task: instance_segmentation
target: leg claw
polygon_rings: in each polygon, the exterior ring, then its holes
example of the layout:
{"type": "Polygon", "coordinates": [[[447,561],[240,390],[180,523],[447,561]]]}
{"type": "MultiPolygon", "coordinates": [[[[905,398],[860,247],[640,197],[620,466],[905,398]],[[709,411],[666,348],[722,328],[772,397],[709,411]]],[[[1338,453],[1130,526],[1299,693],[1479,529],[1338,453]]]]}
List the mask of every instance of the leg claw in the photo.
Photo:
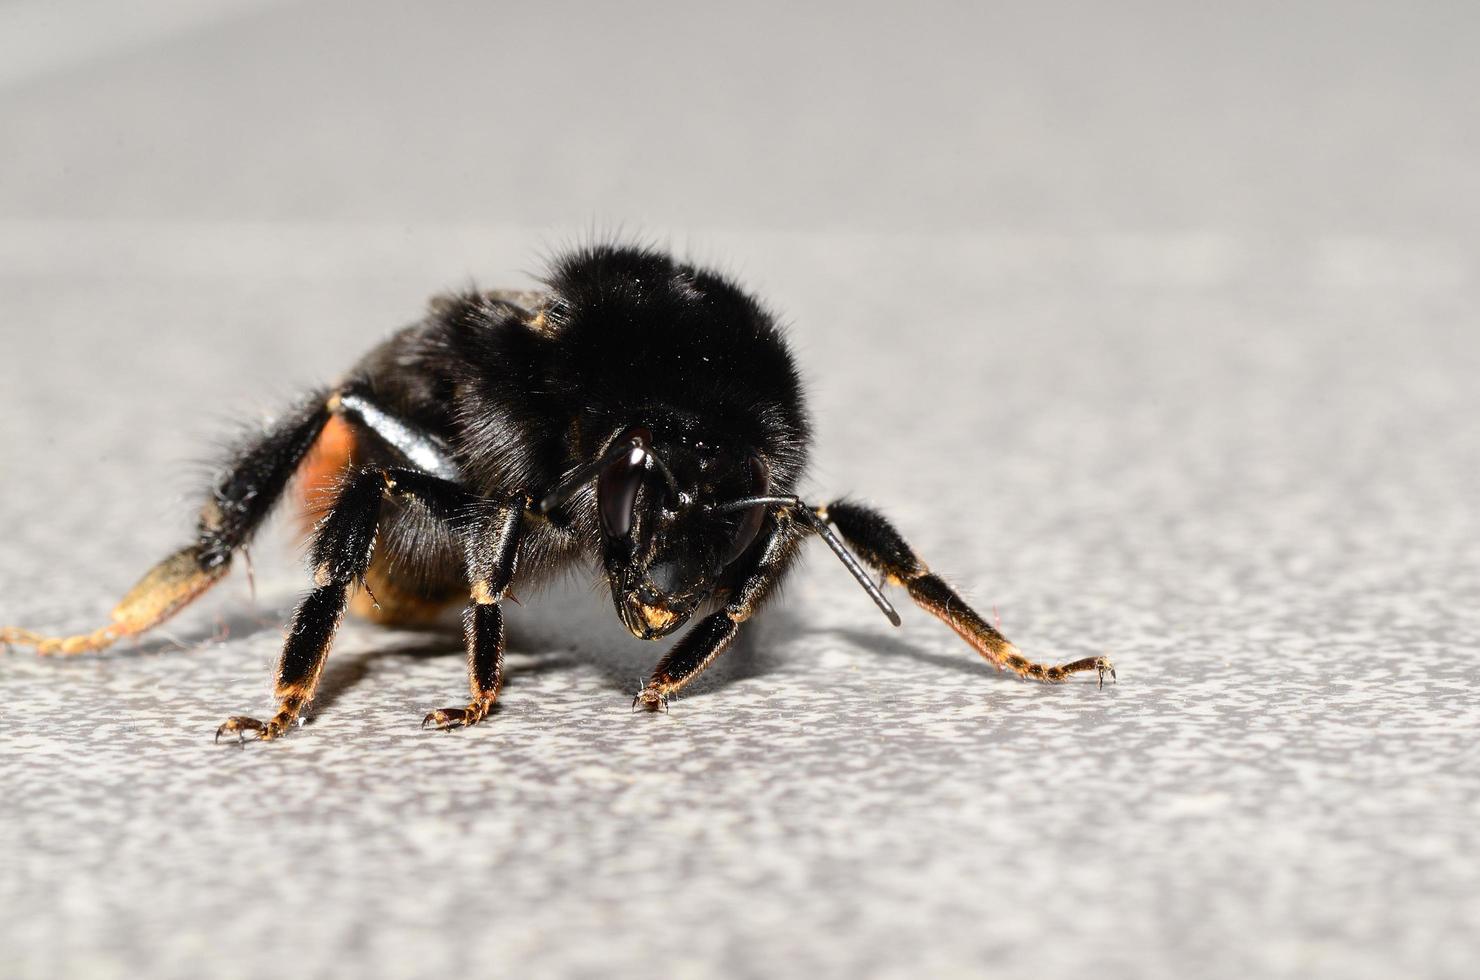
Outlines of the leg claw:
{"type": "Polygon", "coordinates": [[[242,716],[234,716],[227,719],[217,730],[215,740],[218,744],[223,734],[236,734],[239,745],[246,743],[246,732],[252,732],[255,740],[266,741],[273,740],[285,734],[288,730],[288,724],[275,718],[265,723],[253,718],[242,716]]]}
{"type": "Polygon", "coordinates": [[[245,744],[245,732],[250,731],[255,733],[254,737],[260,739],[265,726],[258,720],[243,716],[232,716],[219,727],[215,735],[214,741],[219,744],[222,734],[235,733],[239,744],[245,744]]]}
{"type": "Polygon", "coordinates": [[[638,710],[639,704],[647,710],[656,712],[660,710],[667,714],[669,710],[669,697],[651,685],[646,686],[634,696],[632,704],[633,711],[638,710]]]}
{"type": "Polygon", "coordinates": [[[422,729],[434,728],[441,731],[455,730],[476,725],[487,715],[489,709],[471,705],[463,708],[452,707],[435,710],[426,715],[421,724],[422,729]]]}

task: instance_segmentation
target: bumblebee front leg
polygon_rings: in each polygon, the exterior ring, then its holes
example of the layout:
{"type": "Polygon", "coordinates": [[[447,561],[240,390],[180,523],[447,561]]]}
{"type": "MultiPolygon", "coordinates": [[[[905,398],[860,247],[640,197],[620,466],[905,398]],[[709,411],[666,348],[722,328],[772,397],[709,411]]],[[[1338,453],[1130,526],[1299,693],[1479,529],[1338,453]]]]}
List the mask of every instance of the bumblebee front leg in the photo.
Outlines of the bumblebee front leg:
{"type": "Polygon", "coordinates": [[[221,725],[215,736],[252,731],[261,739],[274,739],[288,732],[314,695],[330,645],[342,619],[352,588],[362,580],[369,566],[376,537],[382,501],[387,494],[418,501],[440,519],[451,520],[465,508],[468,494],[455,483],[407,469],[369,469],[361,471],[346,487],[316,533],[311,554],[315,588],[297,609],[280,661],[275,689],[279,704],[277,712],[265,723],[246,716],[234,716],[221,725]]]}
{"type": "Polygon", "coordinates": [[[848,501],[839,501],[814,511],[819,518],[832,524],[865,562],[884,574],[888,583],[904,587],[917,604],[939,618],[976,649],[980,655],[1001,669],[1009,669],[1023,677],[1050,682],[1062,681],[1074,673],[1096,671],[1101,688],[1107,672],[1114,680],[1116,670],[1106,657],[1093,657],[1055,666],[1036,663],[1023,656],[1013,644],[960,597],[951,586],[929,569],[886,518],[874,510],[848,501]]]}
{"type": "Polygon", "coordinates": [[[0,645],[19,644],[32,646],[42,655],[68,655],[104,649],[121,638],[138,635],[170,618],[209,589],[229,571],[232,554],[247,543],[277,501],[287,483],[329,419],[330,405],[322,393],[314,395],[257,439],[240,448],[224,471],[200,513],[196,541],[159,562],[130,590],[112,612],[110,624],[90,633],[56,638],[17,628],[0,628],[0,645]]]}
{"type": "Polygon", "coordinates": [[[650,710],[666,709],[670,698],[693,679],[731,645],[738,634],[740,625],[751,617],[789,569],[803,533],[788,514],[776,513],[770,519],[750,567],[731,594],[724,608],[706,617],[690,629],[656,666],[648,682],[633,700],[634,709],[640,704],[650,710]]]}

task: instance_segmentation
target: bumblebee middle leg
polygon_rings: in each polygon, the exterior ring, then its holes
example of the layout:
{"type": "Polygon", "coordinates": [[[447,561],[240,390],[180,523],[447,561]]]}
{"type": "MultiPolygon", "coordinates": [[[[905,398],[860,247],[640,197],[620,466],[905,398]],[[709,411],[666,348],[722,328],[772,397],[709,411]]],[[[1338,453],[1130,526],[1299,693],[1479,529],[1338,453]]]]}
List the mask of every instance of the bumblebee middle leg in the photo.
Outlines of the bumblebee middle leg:
{"type": "Polygon", "coordinates": [[[170,555],[147,572],[113,610],[110,623],[92,632],[68,637],[54,637],[16,628],[0,628],[0,645],[21,644],[32,646],[42,655],[66,655],[102,650],[122,638],[138,635],[170,618],[217,583],[229,571],[232,554],[247,543],[280,498],[287,483],[327,422],[331,409],[323,393],[315,393],[259,438],[243,446],[234,456],[213,488],[200,514],[195,542],[170,555]]]}
{"type": "Polygon", "coordinates": [[[431,712],[423,719],[422,728],[435,727],[443,730],[471,726],[481,721],[492,711],[501,690],[503,677],[504,627],[501,605],[515,573],[528,501],[522,499],[512,502],[489,505],[491,509],[470,527],[467,545],[467,560],[471,585],[471,602],[464,616],[464,632],[467,649],[470,700],[465,707],[448,707],[431,712]]]}
{"type": "Polygon", "coordinates": [[[863,560],[883,574],[889,583],[905,588],[916,603],[946,623],[984,658],[1001,669],[1009,669],[1023,677],[1050,682],[1061,681],[1078,672],[1096,671],[1100,687],[1107,673],[1114,679],[1116,670],[1106,657],[1084,658],[1064,665],[1046,665],[1030,661],[999,631],[985,620],[944,580],[930,570],[887,519],[875,510],[847,501],[838,501],[814,511],[819,518],[833,524],[863,560]]]}

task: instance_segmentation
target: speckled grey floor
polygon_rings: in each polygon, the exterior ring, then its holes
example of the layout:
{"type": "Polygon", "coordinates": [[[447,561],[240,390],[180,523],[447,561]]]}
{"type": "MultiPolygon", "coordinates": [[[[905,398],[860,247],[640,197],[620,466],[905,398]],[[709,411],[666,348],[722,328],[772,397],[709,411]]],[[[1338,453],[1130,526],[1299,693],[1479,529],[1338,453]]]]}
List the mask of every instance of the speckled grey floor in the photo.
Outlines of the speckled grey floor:
{"type": "Polygon", "coordinates": [[[258,548],[256,600],[239,575],[147,643],[69,661],[0,656],[0,977],[640,976],[1471,977],[1480,951],[1480,716],[1477,540],[1480,153],[1473,110],[1475,15],[1465,8],[1188,15],[1176,4],[1112,12],[755,13],[732,23],[645,13],[577,21],[575,9],[452,8],[398,24],[394,6],[242,3],[150,4],[126,32],[86,3],[0,7],[8,54],[0,95],[0,621],[69,631],[97,624],[122,587],[186,533],[198,461],[224,430],[324,378],[448,285],[524,283],[540,249],[618,220],[737,273],[785,312],[811,382],[820,443],[811,488],[873,498],[1029,652],[1051,660],[1110,653],[1121,683],[1034,687],[995,674],[920,612],[893,632],[827,555],[815,552],[780,604],[666,716],[631,715],[628,698],[659,650],[624,637],[604,598],[577,581],[511,610],[511,678],[496,718],[464,734],[420,733],[421,714],[458,698],[464,672],[453,634],[344,630],[308,727],[276,745],[214,746],[209,736],[228,713],[264,711],[283,618],[306,583],[286,527],[258,548]]]}

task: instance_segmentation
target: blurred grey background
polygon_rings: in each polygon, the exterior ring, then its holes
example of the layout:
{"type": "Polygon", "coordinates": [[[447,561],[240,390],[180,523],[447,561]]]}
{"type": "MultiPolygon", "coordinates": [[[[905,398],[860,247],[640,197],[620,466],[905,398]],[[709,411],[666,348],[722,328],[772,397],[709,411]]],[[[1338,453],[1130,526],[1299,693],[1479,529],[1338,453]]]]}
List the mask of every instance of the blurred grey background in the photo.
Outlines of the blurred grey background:
{"type": "Polygon", "coordinates": [[[576,581],[511,611],[510,683],[491,723],[453,736],[417,732],[424,711],[457,700],[464,678],[456,634],[343,630],[309,727],[273,746],[213,747],[209,735],[228,714],[264,711],[282,623],[307,581],[286,523],[256,550],[256,597],[240,574],[151,639],[99,656],[43,661],[22,650],[0,657],[0,976],[545,976],[1462,977],[1480,956],[1477,543],[1480,184],[1480,16],[1473,4],[653,4],[9,0],[0,14],[0,622],[69,632],[97,625],[135,576],[187,534],[201,473],[224,434],[337,372],[445,288],[523,284],[560,245],[622,230],[731,271],[784,313],[811,384],[819,441],[812,493],[871,497],[1028,652],[1049,661],[1110,653],[1121,683],[1033,687],[996,674],[923,613],[893,632],[829,557],[815,554],[779,604],[665,716],[629,715],[628,698],[661,651],[625,637],[601,595],[576,581]]]}

